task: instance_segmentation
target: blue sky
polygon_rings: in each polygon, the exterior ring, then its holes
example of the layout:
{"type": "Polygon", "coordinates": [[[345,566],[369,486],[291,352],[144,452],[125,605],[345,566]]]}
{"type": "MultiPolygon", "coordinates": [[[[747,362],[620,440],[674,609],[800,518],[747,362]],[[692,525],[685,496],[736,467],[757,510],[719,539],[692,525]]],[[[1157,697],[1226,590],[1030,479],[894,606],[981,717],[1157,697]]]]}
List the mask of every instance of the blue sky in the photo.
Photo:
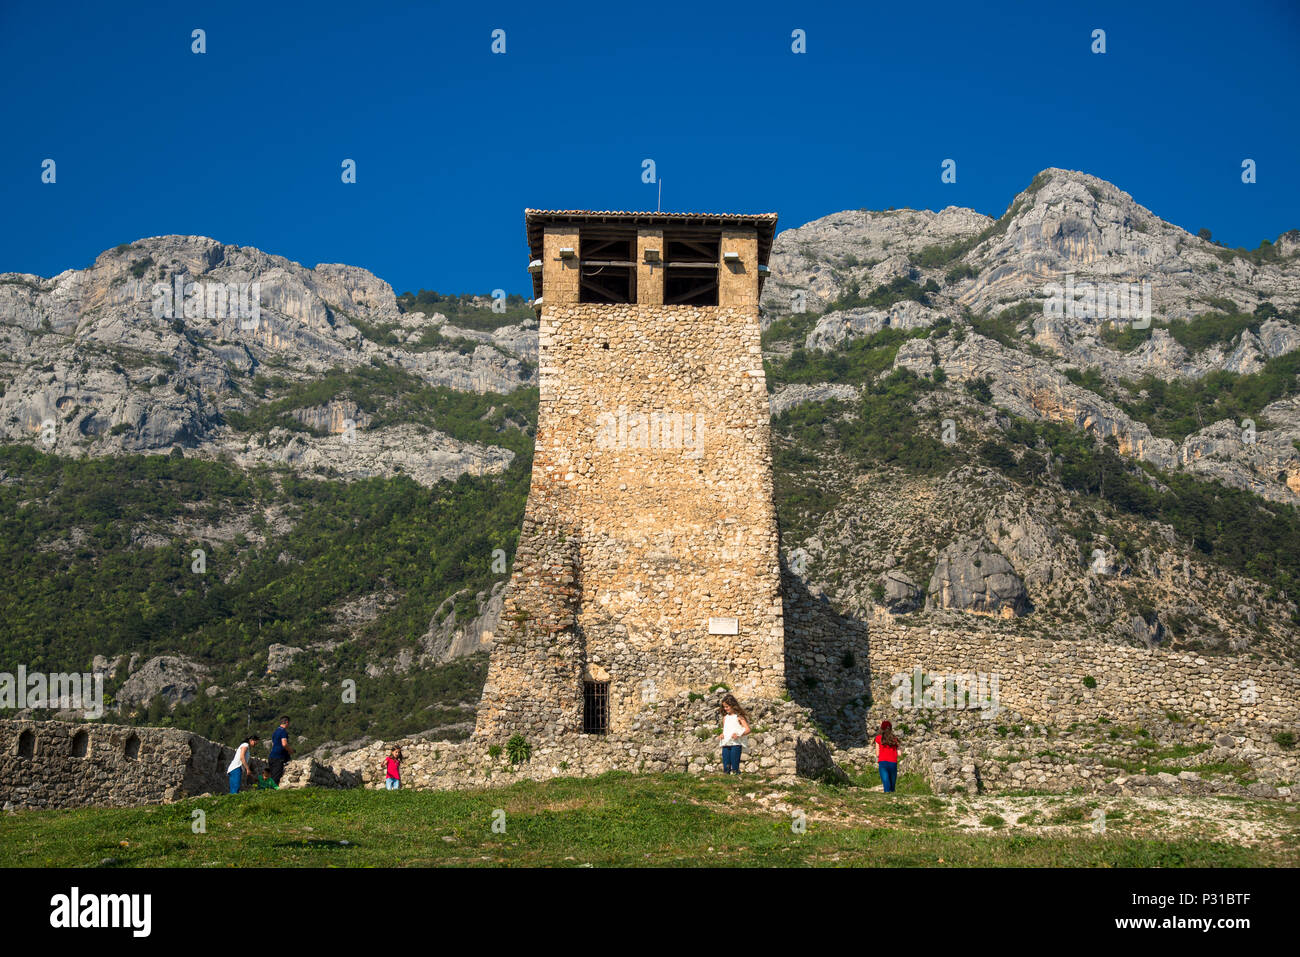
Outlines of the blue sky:
{"type": "Polygon", "coordinates": [[[259,248],[305,263],[344,262],[369,268],[397,289],[529,292],[523,208],[654,209],[657,186],[642,183],[642,160],[654,159],[668,210],[778,212],[785,228],[846,208],[969,206],[994,216],[1045,166],[1081,169],[1113,182],[1155,213],[1190,230],[1206,227],[1227,244],[1253,246],[1299,224],[1300,5],[1289,1],[1232,3],[995,3],[371,3],[232,3],[0,4],[0,82],[6,139],[0,148],[0,270],[49,274],[89,264],[101,250],[149,235],[186,232],[259,248]],[[1258,183],[1241,184],[1241,161],[1258,163],[1258,183]],[[340,182],[343,159],[357,161],[357,183],[340,182]],[[1089,52],[1095,28],[1106,30],[1107,53],[1089,52]],[[945,158],[957,161],[957,183],[940,183],[945,158]],[[207,53],[190,52],[194,28],[206,30],[207,53]],[[807,53],[790,52],[795,28],[807,31],[807,53]],[[56,160],[56,184],[40,182],[45,158],[56,160]],[[506,54],[490,52],[496,28],[506,30],[506,54]]]}

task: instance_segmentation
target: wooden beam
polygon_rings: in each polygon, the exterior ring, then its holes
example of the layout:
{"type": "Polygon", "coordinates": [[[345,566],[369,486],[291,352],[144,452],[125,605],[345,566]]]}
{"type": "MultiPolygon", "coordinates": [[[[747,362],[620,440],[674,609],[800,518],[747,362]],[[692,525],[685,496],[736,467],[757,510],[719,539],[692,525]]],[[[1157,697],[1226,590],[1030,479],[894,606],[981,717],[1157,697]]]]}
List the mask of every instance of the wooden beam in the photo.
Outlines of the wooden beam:
{"type": "Polygon", "coordinates": [[[680,304],[688,300],[717,289],[718,283],[716,279],[706,284],[703,284],[693,287],[683,294],[680,294],[670,299],[665,291],[665,304],[680,304]]]}
{"type": "Polygon", "coordinates": [[[595,281],[591,278],[580,274],[579,278],[580,286],[598,294],[612,303],[626,303],[634,301],[634,288],[633,281],[629,278],[627,285],[614,287],[595,281]]]}
{"type": "Polygon", "coordinates": [[[703,262],[717,262],[719,256],[720,240],[719,247],[697,243],[676,236],[670,237],[666,236],[665,241],[666,246],[673,244],[684,246],[704,257],[703,262]]]}
{"type": "Polygon", "coordinates": [[[611,239],[591,239],[584,230],[580,235],[582,259],[597,259],[602,257],[609,258],[611,254],[621,253],[626,257],[634,244],[634,237],[630,237],[611,239]]]}

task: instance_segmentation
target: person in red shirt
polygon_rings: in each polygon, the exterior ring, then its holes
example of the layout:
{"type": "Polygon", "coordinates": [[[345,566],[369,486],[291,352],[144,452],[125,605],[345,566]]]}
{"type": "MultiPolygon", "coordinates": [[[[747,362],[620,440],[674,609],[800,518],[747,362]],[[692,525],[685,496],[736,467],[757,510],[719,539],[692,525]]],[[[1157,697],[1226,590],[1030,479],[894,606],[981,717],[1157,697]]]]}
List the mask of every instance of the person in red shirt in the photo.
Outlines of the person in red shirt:
{"type": "Polygon", "coordinates": [[[894,792],[897,779],[898,753],[899,741],[893,732],[891,722],[887,720],[881,723],[880,732],[874,740],[878,747],[878,766],[884,792],[889,793],[894,792]]]}
{"type": "Polygon", "coordinates": [[[385,788],[391,790],[400,789],[400,768],[402,760],[402,752],[400,746],[394,746],[385,761],[385,788]]]}

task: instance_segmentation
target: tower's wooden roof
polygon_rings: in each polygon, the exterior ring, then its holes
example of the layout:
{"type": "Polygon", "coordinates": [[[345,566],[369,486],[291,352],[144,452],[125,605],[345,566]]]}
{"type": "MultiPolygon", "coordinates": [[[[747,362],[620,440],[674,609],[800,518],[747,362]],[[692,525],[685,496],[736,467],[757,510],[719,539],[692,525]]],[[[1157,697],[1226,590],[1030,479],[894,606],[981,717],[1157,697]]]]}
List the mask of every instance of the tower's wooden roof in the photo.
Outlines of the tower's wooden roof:
{"type": "MultiPolygon", "coordinates": [[[[633,211],[543,210],[525,209],[525,220],[531,260],[541,259],[543,255],[543,236],[547,225],[570,225],[579,226],[600,224],[632,228],[641,227],[664,227],[687,230],[712,230],[728,228],[753,228],[757,231],[759,265],[767,265],[778,219],[776,213],[749,214],[633,211]]],[[[535,294],[540,295],[540,275],[535,280],[535,294]]]]}

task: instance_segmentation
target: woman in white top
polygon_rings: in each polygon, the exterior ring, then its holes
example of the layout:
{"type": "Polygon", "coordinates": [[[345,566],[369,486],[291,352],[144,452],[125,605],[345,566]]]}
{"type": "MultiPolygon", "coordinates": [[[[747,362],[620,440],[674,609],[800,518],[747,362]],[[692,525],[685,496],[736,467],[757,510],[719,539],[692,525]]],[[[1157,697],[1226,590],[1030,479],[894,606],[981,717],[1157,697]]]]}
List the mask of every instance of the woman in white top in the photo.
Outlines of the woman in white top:
{"type": "Polygon", "coordinates": [[[741,751],[745,745],[744,738],[750,731],[748,717],[733,695],[727,694],[722,701],[721,707],[724,713],[722,736],[722,757],[724,773],[732,773],[739,774],[741,751]]]}
{"type": "Polygon", "coordinates": [[[249,762],[252,747],[259,743],[259,738],[253,734],[238,746],[235,756],[227,770],[230,794],[237,794],[240,790],[242,780],[245,774],[251,775],[251,768],[249,762]]]}

